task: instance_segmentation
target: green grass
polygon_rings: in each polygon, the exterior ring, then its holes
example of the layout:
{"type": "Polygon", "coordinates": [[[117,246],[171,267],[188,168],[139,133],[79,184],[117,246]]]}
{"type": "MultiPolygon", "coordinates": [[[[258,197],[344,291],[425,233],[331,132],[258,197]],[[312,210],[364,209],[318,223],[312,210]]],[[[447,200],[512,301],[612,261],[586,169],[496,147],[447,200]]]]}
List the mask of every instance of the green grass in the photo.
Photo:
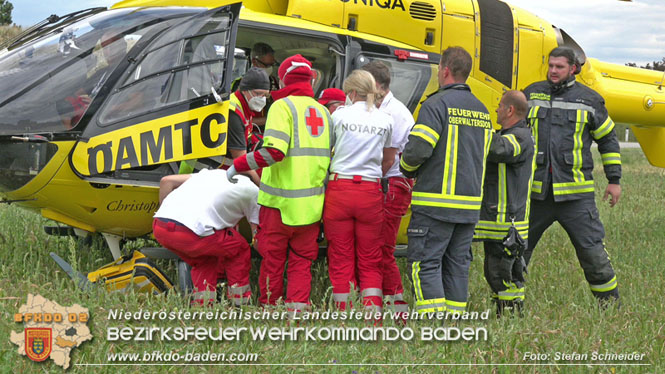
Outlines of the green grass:
{"type": "MultiPolygon", "coordinates": [[[[665,235],[665,170],[650,166],[639,149],[623,151],[624,176],[622,180],[623,194],[619,205],[611,209],[599,199],[606,183],[599,166],[596,171],[598,205],[606,230],[606,244],[618,276],[623,305],[621,309],[599,310],[589,290],[566,233],[556,224],[547,231],[534,253],[527,286],[527,306],[524,318],[494,319],[448,324],[463,327],[485,327],[489,333],[488,341],[425,342],[416,337],[412,341],[376,342],[281,342],[244,340],[229,342],[108,342],[106,338],[107,327],[138,326],[264,326],[287,327],[286,321],[163,322],[159,321],[124,322],[106,320],[109,309],[164,311],[187,309],[186,303],[177,293],[156,297],[134,294],[110,294],[98,288],[86,293],[79,291],[47,254],[54,251],[83,271],[88,271],[112,260],[109,254],[98,241],[89,248],[69,238],[56,238],[45,235],[41,227],[52,222],[13,206],[0,205],[0,369],[0,373],[63,372],[51,362],[35,363],[16,353],[16,346],[9,342],[10,330],[20,331],[24,326],[12,322],[12,316],[25,301],[27,293],[38,293],[65,306],[78,303],[91,311],[90,325],[94,339],[73,351],[71,373],[215,373],[227,371],[246,373],[426,373],[430,372],[531,373],[583,372],[598,373],[656,373],[665,371],[665,299],[662,294],[665,289],[664,261],[665,235]],[[185,352],[247,352],[259,354],[258,364],[336,364],[332,366],[196,366],[113,366],[95,367],[75,366],[84,363],[106,363],[108,352],[141,352],[154,350],[185,352]],[[646,367],[624,367],[611,362],[606,366],[454,366],[450,367],[418,366],[413,364],[524,364],[523,355],[527,351],[553,355],[556,351],[586,353],[594,351],[616,353],[644,352],[646,367]]],[[[471,267],[469,311],[484,311],[492,307],[487,286],[482,275],[482,249],[474,243],[474,260],[471,267]]],[[[312,298],[316,311],[331,307],[330,290],[325,261],[314,264],[312,298]]],[[[315,321],[301,324],[305,326],[365,326],[364,322],[315,321]]],[[[440,321],[410,321],[407,326],[417,331],[422,327],[439,327],[440,321]]],[[[173,265],[161,263],[169,274],[175,278],[173,265]]],[[[256,261],[252,271],[252,280],[256,288],[256,261]]],[[[140,241],[128,247],[137,248],[147,243],[140,241]]],[[[558,364],[567,362],[550,360],[543,363],[558,364]]],[[[392,321],[385,321],[384,327],[395,326],[392,321]]],[[[604,363],[587,360],[580,364],[604,363]]],[[[406,261],[399,259],[400,266],[404,269],[406,261]]],[[[411,286],[404,273],[405,287],[411,286]]]]}

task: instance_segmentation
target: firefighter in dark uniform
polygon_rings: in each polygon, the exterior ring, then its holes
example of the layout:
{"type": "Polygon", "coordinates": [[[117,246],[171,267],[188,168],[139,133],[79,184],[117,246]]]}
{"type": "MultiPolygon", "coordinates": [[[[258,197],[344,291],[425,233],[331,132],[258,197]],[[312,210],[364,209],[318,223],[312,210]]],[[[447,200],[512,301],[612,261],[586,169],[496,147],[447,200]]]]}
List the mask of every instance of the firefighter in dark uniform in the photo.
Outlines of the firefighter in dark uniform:
{"type": "Polygon", "coordinates": [[[604,200],[611,195],[610,206],[614,206],[620,198],[621,161],[619,144],[614,129],[614,124],[605,107],[603,98],[593,90],[576,82],[574,75],[577,67],[574,53],[570,48],[558,47],[550,53],[547,80],[531,84],[524,90],[529,106],[528,120],[536,143],[536,168],[533,184],[528,247],[524,257],[528,264],[533,250],[543,233],[554,221],[558,221],[568,234],[575,248],[577,256],[593,294],[601,301],[619,299],[617,280],[604,244],[604,231],[594,199],[593,161],[590,149],[593,140],[597,143],[606,176],[609,182],[604,195],[604,200]]]}
{"type": "Polygon", "coordinates": [[[492,297],[497,306],[497,316],[500,316],[505,308],[521,311],[524,298],[523,260],[521,254],[504,246],[503,241],[512,225],[525,241],[528,237],[530,194],[534,167],[534,141],[525,120],[528,108],[526,98],[521,91],[507,91],[503,96],[496,111],[497,121],[502,129],[493,135],[487,162],[480,219],[475,229],[474,240],[484,240],[484,275],[492,291],[492,297]]]}
{"type": "Polygon", "coordinates": [[[408,231],[409,242],[408,253],[408,270],[416,295],[416,310],[422,313],[448,311],[459,314],[465,310],[468,293],[468,276],[471,257],[470,248],[475,224],[479,218],[484,170],[493,131],[488,110],[470,91],[469,86],[465,82],[472,67],[472,58],[462,47],[451,47],[442,52],[438,76],[440,90],[425,101],[420,110],[418,119],[410,134],[400,162],[400,169],[405,177],[417,177],[412,196],[412,216],[408,231]]]}

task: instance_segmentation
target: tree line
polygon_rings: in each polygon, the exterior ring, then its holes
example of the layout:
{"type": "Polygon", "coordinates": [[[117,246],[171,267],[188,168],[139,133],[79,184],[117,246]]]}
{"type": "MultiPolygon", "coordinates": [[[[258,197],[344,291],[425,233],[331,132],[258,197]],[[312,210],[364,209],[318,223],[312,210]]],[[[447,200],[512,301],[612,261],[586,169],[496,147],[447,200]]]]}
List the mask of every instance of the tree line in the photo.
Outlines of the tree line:
{"type": "Polygon", "coordinates": [[[643,66],[639,66],[635,63],[631,62],[626,63],[625,65],[627,66],[643,68],[652,70],[661,71],[665,71],[665,57],[663,57],[661,61],[653,61],[653,63],[647,63],[647,64],[643,66]]]}

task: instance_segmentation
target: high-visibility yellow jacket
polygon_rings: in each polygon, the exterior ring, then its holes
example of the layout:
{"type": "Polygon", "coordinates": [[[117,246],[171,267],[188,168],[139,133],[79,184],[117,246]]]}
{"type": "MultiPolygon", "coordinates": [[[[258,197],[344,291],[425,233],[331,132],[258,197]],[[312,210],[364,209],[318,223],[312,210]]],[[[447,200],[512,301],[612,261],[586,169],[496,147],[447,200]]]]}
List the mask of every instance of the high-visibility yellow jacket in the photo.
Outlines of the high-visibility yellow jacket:
{"type": "Polygon", "coordinates": [[[330,162],[332,143],[332,122],[328,110],[309,96],[289,96],[273,103],[268,113],[264,137],[264,147],[276,148],[286,155],[284,159],[263,170],[258,201],[260,205],[280,209],[283,223],[290,226],[306,225],[317,222],[321,219],[324,199],[324,183],[326,179],[330,162]]]}

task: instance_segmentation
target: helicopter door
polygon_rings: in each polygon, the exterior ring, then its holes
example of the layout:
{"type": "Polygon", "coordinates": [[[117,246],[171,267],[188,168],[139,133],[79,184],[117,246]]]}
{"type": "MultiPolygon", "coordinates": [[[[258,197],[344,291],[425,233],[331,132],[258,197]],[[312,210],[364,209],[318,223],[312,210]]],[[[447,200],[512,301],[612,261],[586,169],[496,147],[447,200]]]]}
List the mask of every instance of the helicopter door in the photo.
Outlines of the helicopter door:
{"type": "Polygon", "coordinates": [[[71,154],[71,165],[80,176],[92,176],[112,173],[119,170],[142,168],[189,159],[212,157],[225,154],[230,84],[240,3],[206,11],[170,28],[154,38],[132,61],[91,121],[71,154]]]}

